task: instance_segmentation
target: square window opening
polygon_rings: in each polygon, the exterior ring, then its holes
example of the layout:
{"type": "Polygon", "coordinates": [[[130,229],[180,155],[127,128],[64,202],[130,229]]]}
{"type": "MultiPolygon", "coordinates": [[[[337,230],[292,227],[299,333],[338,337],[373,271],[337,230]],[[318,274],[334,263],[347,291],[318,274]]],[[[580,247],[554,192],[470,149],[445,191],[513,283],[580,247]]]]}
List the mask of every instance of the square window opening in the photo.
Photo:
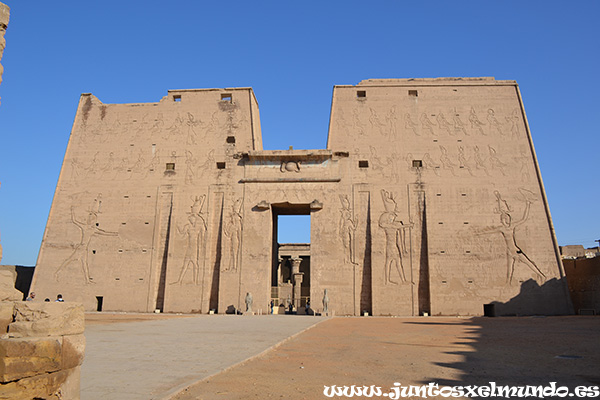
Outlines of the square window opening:
{"type": "Polygon", "coordinates": [[[236,140],[234,136],[228,136],[226,140],[226,142],[231,144],[235,144],[236,140]]]}
{"type": "Polygon", "coordinates": [[[166,170],[171,171],[175,170],[175,163],[166,163],[166,170]]]}
{"type": "Polygon", "coordinates": [[[357,98],[366,98],[366,91],[357,91],[357,98]]]}
{"type": "Polygon", "coordinates": [[[176,102],[181,102],[181,95],[173,95],[173,101],[176,102]]]}
{"type": "Polygon", "coordinates": [[[217,162],[216,165],[217,165],[217,169],[225,169],[226,167],[226,163],[224,162],[217,162]]]}
{"type": "Polygon", "coordinates": [[[416,90],[409,90],[408,93],[409,96],[418,97],[418,91],[416,90]]]}
{"type": "Polygon", "coordinates": [[[232,102],[232,94],[228,93],[222,93],[221,96],[221,101],[232,102]]]}
{"type": "Polygon", "coordinates": [[[359,160],[358,164],[359,168],[368,168],[369,166],[369,164],[367,160],[359,160]]]}
{"type": "Polygon", "coordinates": [[[422,160],[413,160],[412,163],[412,167],[415,168],[421,168],[423,167],[423,163],[422,160]]]}

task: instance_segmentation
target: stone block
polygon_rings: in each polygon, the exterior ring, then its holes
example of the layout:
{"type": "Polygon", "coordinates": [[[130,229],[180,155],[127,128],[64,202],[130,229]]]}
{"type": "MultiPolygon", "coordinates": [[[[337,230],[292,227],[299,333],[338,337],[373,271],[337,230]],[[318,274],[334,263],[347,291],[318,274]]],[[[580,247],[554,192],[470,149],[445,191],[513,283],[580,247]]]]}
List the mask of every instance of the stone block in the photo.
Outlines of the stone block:
{"type": "Polygon", "coordinates": [[[45,373],[58,371],[61,367],[62,359],[62,337],[53,337],[51,338],[0,339],[0,382],[8,382],[45,373]]]}
{"type": "Polygon", "coordinates": [[[13,400],[29,400],[33,399],[56,400],[64,399],[75,400],[79,399],[79,393],[73,393],[72,387],[75,385],[70,378],[73,374],[75,379],[79,377],[78,372],[79,368],[72,370],[63,370],[48,374],[43,374],[11,382],[4,384],[0,384],[0,400],[10,399],[13,400]],[[70,398],[63,394],[63,385],[70,391],[70,398]]]}
{"type": "Polygon", "coordinates": [[[15,288],[16,277],[17,277],[16,271],[14,266],[0,266],[0,301],[21,301],[23,298],[23,294],[15,288]]]}
{"type": "Polygon", "coordinates": [[[67,369],[74,368],[79,366],[83,363],[85,352],[85,348],[86,340],[84,334],[77,335],[65,336],[64,335],[62,343],[62,360],[61,369],[67,369]]]}
{"type": "Polygon", "coordinates": [[[8,329],[8,325],[13,321],[14,303],[12,302],[0,302],[0,336],[5,334],[8,329]]]}
{"type": "Polygon", "coordinates": [[[43,303],[21,302],[15,304],[15,321],[9,325],[8,331],[9,337],[13,337],[58,336],[83,334],[84,330],[84,309],[82,305],[77,303],[43,303]]]}

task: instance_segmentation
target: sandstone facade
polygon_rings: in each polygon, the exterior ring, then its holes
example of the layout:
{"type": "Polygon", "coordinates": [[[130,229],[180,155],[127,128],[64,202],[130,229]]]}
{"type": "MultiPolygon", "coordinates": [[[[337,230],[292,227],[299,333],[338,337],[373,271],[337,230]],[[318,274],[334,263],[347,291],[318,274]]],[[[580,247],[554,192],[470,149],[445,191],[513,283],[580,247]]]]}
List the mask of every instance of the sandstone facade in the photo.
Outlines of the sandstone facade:
{"type": "Polygon", "coordinates": [[[250,88],[172,90],[159,103],[131,104],[105,104],[89,93],[81,97],[37,263],[32,289],[42,298],[62,293],[67,300],[82,302],[88,310],[191,312],[233,312],[245,310],[246,293],[252,293],[254,309],[266,309],[272,298],[278,305],[285,302],[277,274],[281,270],[277,240],[277,216],[288,214],[311,215],[310,266],[291,271],[294,305],[301,307],[310,297],[312,310],[322,312],[325,289],[329,310],[339,315],[461,315],[481,315],[484,303],[507,302],[520,294],[525,282],[540,288],[520,309],[527,313],[561,314],[571,312],[567,286],[531,137],[517,83],[486,78],[365,80],[354,86],[334,86],[327,149],[263,151],[257,100],[250,88]]]}

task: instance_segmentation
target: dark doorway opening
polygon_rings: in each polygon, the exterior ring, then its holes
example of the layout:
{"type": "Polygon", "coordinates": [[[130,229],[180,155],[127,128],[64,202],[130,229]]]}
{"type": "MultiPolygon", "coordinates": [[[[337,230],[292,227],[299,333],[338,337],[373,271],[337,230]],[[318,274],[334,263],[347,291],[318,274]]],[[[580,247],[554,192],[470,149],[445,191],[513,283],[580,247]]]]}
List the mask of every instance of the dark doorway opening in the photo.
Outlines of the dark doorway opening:
{"type": "Polygon", "coordinates": [[[102,311],[103,305],[103,296],[96,296],[97,304],[97,311],[100,312],[102,311]]]}
{"type": "Polygon", "coordinates": [[[292,313],[305,314],[310,303],[311,258],[310,254],[310,204],[296,204],[282,203],[271,205],[273,221],[272,249],[271,298],[274,306],[273,313],[292,313]]]}

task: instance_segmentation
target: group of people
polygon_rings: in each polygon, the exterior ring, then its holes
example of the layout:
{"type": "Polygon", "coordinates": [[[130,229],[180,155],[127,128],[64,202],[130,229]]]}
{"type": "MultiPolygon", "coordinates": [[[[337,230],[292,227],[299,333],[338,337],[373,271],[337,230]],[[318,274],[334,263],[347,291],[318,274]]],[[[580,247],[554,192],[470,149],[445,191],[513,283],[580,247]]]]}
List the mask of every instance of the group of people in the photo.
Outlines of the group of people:
{"type": "MultiPolygon", "coordinates": [[[[35,292],[31,292],[27,298],[26,297],[26,301],[34,301],[34,300],[36,296],[35,292]]],[[[64,300],[62,296],[62,294],[58,294],[56,299],[55,302],[64,302],[64,300]]],[[[43,301],[45,302],[49,302],[52,301],[48,298],[47,298],[43,301]]]]}

